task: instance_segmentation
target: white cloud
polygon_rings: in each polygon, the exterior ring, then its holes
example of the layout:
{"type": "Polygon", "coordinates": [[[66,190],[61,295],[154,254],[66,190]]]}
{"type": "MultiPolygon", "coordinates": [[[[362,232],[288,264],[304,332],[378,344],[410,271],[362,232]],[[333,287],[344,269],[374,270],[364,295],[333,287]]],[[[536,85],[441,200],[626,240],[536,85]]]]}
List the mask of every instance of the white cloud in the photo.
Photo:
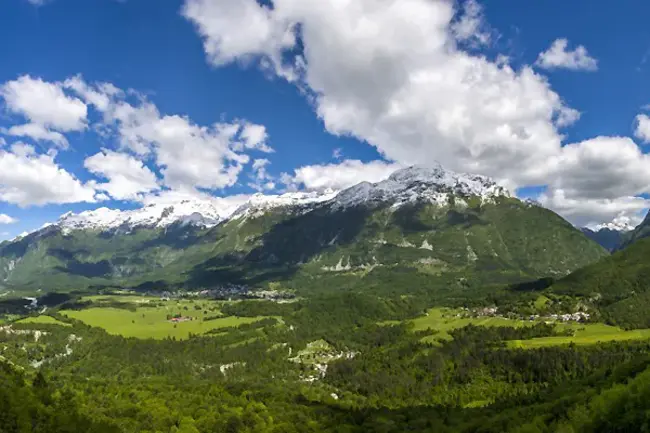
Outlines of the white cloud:
{"type": "Polygon", "coordinates": [[[339,160],[343,157],[343,152],[342,148],[336,148],[333,150],[332,157],[333,158],[339,160]]]}
{"type": "Polygon", "coordinates": [[[555,40],[549,49],[539,54],[536,65],[545,69],[568,69],[573,70],[596,71],[598,68],[598,63],[596,59],[590,56],[584,46],[579,45],[572,51],[568,50],[568,40],[563,38],[555,40]]]}
{"type": "Polygon", "coordinates": [[[576,225],[582,227],[594,227],[602,223],[611,221],[622,216],[630,219],[634,225],[638,224],[643,218],[643,212],[650,207],[650,201],[640,197],[629,196],[627,197],[618,197],[614,199],[596,198],[568,198],[563,190],[555,190],[549,193],[542,194],[538,199],[541,204],[559,213],[576,225]]]}
{"type": "Polygon", "coordinates": [[[546,169],[550,174],[549,186],[559,190],[563,190],[568,197],[595,199],[600,198],[612,200],[621,197],[632,196],[646,192],[650,192],[650,155],[643,154],[640,149],[629,137],[597,137],[582,142],[566,145],[557,157],[549,159],[546,169]]]}
{"type": "Polygon", "coordinates": [[[52,142],[59,147],[63,149],[68,148],[68,141],[64,135],[59,132],[47,129],[47,128],[40,124],[34,123],[27,123],[29,124],[15,125],[6,130],[6,134],[13,136],[24,137],[29,137],[38,142],[44,141],[48,141],[52,142]]]}
{"type": "MultiPolygon", "coordinates": [[[[258,34],[252,23],[260,13],[275,26],[283,26],[287,32],[299,22],[304,51],[293,60],[295,76],[304,77],[300,85],[310,91],[318,114],[323,120],[328,131],[338,135],[351,135],[372,144],[388,159],[407,164],[432,164],[437,161],[452,169],[492,175],[518,185],[539,181],[536,165],[560,151],[562,136],[556,129],[578,119],[578,113],[566,107],[544,78],[527,66],[516,72],[506,63],[493,63],[484,57],[471,55],[457,48],[450,31],[455,15],[452,3],[440,0],[391,0],[384,2],[373,0],[340,3],[275,0],[271,11],[260,7],[255,0],[241,0],[241,15],[233,16],[226,26],[222,18],[227,13],[228,1],[187,0],[185,6],[194,12],[188,15],[196,24],[210,49],[207,57],[217,65],[236,59],[254,56],[273,57],[278,50],[289,56],[286,45],[271,37],[251,49],[245,41],[258,34]],[[227,51],[229,56],[214,56],[227,51]]],[[[475,11],[464,16],[478,16],[475,11]]]]}
{"type": "Polygon", "coordinates": [[[650,156],[642,153],[640,149],[629,137],[597,137],[582,142],[566,145],[558,156],[550,158],[545,168],[550,173],[547,191],[538,198],[539,202],[562,215],[578,226],[595,226],[621,216],[637,222],[650,202],[636,195],[650,191],[650,156]]]}
{"type": "Polygon", "coordinates": [[[86,105],[80,100],[65,94],[60,83],[52,83],[46,82],[39,78],[24,75],[15,80],[7,82],[0,87],[0,96],[4,99],[7,109],[12,112],[23,115],[33,123],[65,132],[82,130],[86,127],[87,109],[86,105]]]}
{"type": "MultiPolygon", "coordinates": [[[[202,191],[212,191],[235,185],[244,166],[251,160],[247,152],[256,151],[270,153],[274,151],[268,142],[269,138],[265,127],[245,120],[199,125],[186,116],[161,114],[155,105],[143,95],[131,90],[126,92],[109,83],[87,83],[80,74],[56,83],[48,83],[39,78],[24,76],[2,86],[2,94],[10,110],[24,114],[32,123],[12,127],[1,131],[9,135],[28,136],[37,141],[50,140],[63,147],[67,144],[66,137],[58,131],[64,132],[86,128],[88,106],[94,107],[102,116],[102,121],[90,125],[106,139],[116,136],[122,151],[105,150],[86,159],[85,168],[106,182],[90,181],[81,187],[94,190],[93,200],[104,200],[110,197],[120,200],[142,200],[159,188],[180,193],[200,196],[202,191]],[[143,163],[144,159],[153,165],[162,177],[159,181],[153,171],[143,163]]],[[[256,182],[263,190],[275,188],[273,178],[262,168],[256,169],[256,182]]],[[[50,202],[43,197],[38,200],[10,198],[25,204],[50,202]]],[[[33,159],[46,158],[33,152],[33,159]]],[[[54,197],[51,201],[58,202],[64,199],[54,197]]],[[[54,153],[47,157],[53,163],[54,153]]]]}
{"type": "MultiPolygon", "coordinates": [[[[513,69],[502,55],[493,61],[482,55],[469,53],[458,42],[490,43],[490,32],[480,5],[473,1],[465,2],[462,11],[454,10],[454,3],[444,0],[360,0],[353,2],[306,2],[298,0],[272,0],[272,7],[261,7],[256,0],[237,0],[237,14],[230,11],[232,0],[185,0],[185,16],[195,24],[204,41],[208,61],[218,66],[234,61],[256,59],[275,68],[277,75],[294,82],[307,96],[330,134],[355,137],[372,145],[388,160],[404,165],[431,165],[437,162],[452,170],[488,175],[512,189],[525,186],[547,185],[553,198],[563,192],[562,211],[565,216],[579,215],[586,208],[592,209],[594,218],[612,216],[611,203],[620,205],[645,188],[646,175],[639,175],[646,166],[646,160],[633,142],[616,137],[563,146],[564,134],[559,130],[579,120],[580,112],[566,105],[547,80],[530,66],[513,69]],[[624,166],[603,168],[601,173],[585,172],[601,165],[600,155],[624,166]],[[603,212],[596,213],[594,204],[603,205],[603,212]],[[264,31],[250,23],[263,22],[264,31]],[[294,38],[277,36],[294,32],[294,38]],[[286,62],[279,66],[279,52],[286,62]],[[625,176],[626,170],[639,177],[625,176]],[[566,203],[575,203],[573,212],[566,203]]],[[[546,66],[593,70],[598,64],[581,45],[568,51],[568,42],[559,39],[538,61],[546,66]]],[[[329,174],[333,171],[313,166],[282,177],[288,185],[304,184],[308,188],[348,185],[357,178],[340,182],[329,174]]]]}
{"type": "Polygon", "coordinates": [[[451,29],[453,34],[458,41],[467,41],[479,45],[485,45],[489,43],[491,39],[491,34],[484,19],[482,6],[474,0],[466,0],[463,4],[462,13],[457,21],[451,24],[451,29]]]}
{"type": "Polygon", "coordinates": [[[181,13],[196,24],[197,30],[204,38],[204,48],[211,62],[217,65],[223,65],[236,60],[246,61],[257,56],[265,56],[268,60],[278,70],[282,69],[282,50],[294,46],[296,41],[291,24],[277,19],[277,15],[268,8],[260,5],[254,0],[222,0],[216,1],[199,0],[185,2],[181,13]]]}
{"type": "Polygon", "coordinates": [[[111,97],[120,95],[122,92],[109,83],[102,83],[96,88],[89,86],[83,79],[81,75],[76,75],[76,76],[66,79],[63,84],[64,87],[73,91],[79,95],[88,104],[94,105],[98,110],[103,112],[108,109],[111,102],[111,97]]]}
{"type": "Polygon", "coordinates": [[[9,150],[0,149],[0,200],[21,206],[40,205],[54,203],[95,202],[95,192],[91,185],[83,184],[73,175],[56,164],[52,155],[38,155],[32,146],[18,143],[11,146],[9,150]]]}
{"type": "Polygon", "coordinates": [[[240,133],[241,141],[235,144],[235,150],[242,151],[245,149],[255,149],[267,153],[271,153],[275,151],[267,144],[268,136],[265,126],[251,123],[249,122],[243,122],[241,125],[242,128],[240,133]]]}
{"type": "Polygon", "coordinates": [[[100,183],[95,186],[97,190],[105,191],[113,198],[119,200],[137,200],[142,198],[143,194],[158,189],[158,183],[155,174],[141,161],[130,155],[123,153],[115,152],[108,150],[104,150],[88,158],[84,162],[84,166],[92,173],[101,177],[109,180],[105,183],[100,183]]]}
{"type": "Polygon", "coordinates": [[[641,140],[645,143],[650,142],[650,116],[644,114],[640,114],[636,116],[636,123],[635,136],[641,140]]]}
{"type": "Polygon", "coordinates": [[[196,188],[215,190],[231,186],[235,184],[244,166],[250,159],[244,152],[254,150],[265,152],[274,151],[268,144],[268,135],[265,127],[244,120],[203,126],[195,123],[187,116],[161,114],[156,106],[142,95],[138,95],[138,102],[134,104],[125,101],[125,92],[108,83],[89,85],[79,76],[66,80],[66,85],[82,96],[84,100],[103,113],[103,133],[116,132],[122,147],[131,151],[142,157],[151,158],[163,176],[162,185],[175,190],[190,190],[196,188]]]}
{"type": "Polygon", "coordinates": [[[146,102],[136,108],[125,102],[119,102],[112,113],[107,114],[116,123],[123,145],[142,155],[152,153],[156,164],[160,167],[165,185],[173,189],[201,188],[214,189],[232,186],[236,182],[244,164],[248,162],[249,156],[233,151],[241,127],[236,124],[216,124],[210,127],[200,126],[194,123],[187,117],[175,115],[161,115],[153,104],[146,102]]]}
{"type": "Polygon", "coordinates": [[[12,224],[17,222],[18,221],[17,219],[10,216],[9,215],[0,213],[0,224],[12,224]]]}
{"type": "Polygon", "coordinates": [[[317,190],[332,189],[337,190],[346,188],[357,184],[364,181],[371,182],[378,182],[387,178],[395,171],[403,167],[399,164],[391,163],[380,161],[363,162],[358,160],[345,160],[340,163],[334,164],[326,164],[305,166],[295,169],[293,175],[284,173],[281,181],[291,189],[297,189],[303,187],[308,190],[317,190]]]}
{"type": "Polygon", "coordinates": [[[274,181],[274,177],[270,175],[267,171],[266,167],[271,163],[270,160],[263,158],[265,159],[255,159],[252,165],[253,174],[250,176],[253,180],[253,182],[249,182],[247,185],[251,188],[259,192],[266,190],[270,190],[274,189],[276,185],[274,181]]]}

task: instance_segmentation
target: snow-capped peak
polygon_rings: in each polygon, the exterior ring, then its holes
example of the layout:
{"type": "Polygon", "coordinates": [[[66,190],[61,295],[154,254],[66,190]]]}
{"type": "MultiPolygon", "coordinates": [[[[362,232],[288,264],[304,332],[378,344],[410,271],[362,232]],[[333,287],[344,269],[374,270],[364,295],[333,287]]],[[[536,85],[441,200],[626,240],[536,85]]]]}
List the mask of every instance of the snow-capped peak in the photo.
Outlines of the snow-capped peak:
{"type": "Polygon", "coordinates": [[[190,225],[209,228],[228,220],[243,217],[255,217],[275,208],[288,208],[306,212],[321,204],[328,205],[335,209],[366,203],[391,202],[395,205],[422,200],[443,205],[447,203],[450,195],[461,197],[476,196],[483,200],[489,200],[499,196],[509,196],[509,192],[487,177],[467,174],[461,174],[446,170],[439,166],[433,167],[412,167],[398,170],[385,180],[374,184],[363,182],[340,192],[332,190],[309,192],[289,192],[279,195],[255,194],[249,197],[238,196],[226,198],[190,199],[154,202],[138,209],[123,211],[104,207],[76,214],[69,212],[61,216],[56,225],[65,231],[86,229],[99,230],[123,229],[128,230],[139,227],[162,228],[175,224],[190,225]]]}
{"type": "Polygon", "coordinates": [[[374,184],[363,182],[345,190],[338,194],[334,200],[336,207],[347,207],[356,205],[366,202],[384,202],[391,201],[398,205],[404,203],[422,200],[440,204],[446,203],[451,194],[462,197],[476,196],[484,200],[488,200],[501,196],[509,197],[510,193],[504,188],[498,185],[488,177],[477,175],[456,173],[445,169],[438,165],[434,167],[410,167],[396,171],[386,180],[374,184]]]}
{"type": "Polygon", "coordinates": [[[631,222],[630,218],[621,216],[616,218],[611,222],[597,225],[594,227],[595,231],[603,230],[604,229],[621,232],[626,232],[631,231],[635,229],[635,225],[631,222]]]}
{"type": "Polygon", "coordinates": [[[303,192],[290,192],[280,195],[264,195],[259,193],[251,196],[249,200],[237,209],[231,216],[232,219],[247,216],[257,216],[273,208],[302,207],[325,202],[335,197],[339,191],[328,189],[323,191],[303,192]]]}
{"type": "Polygon", "coordinates": [[[173,224],[190,225],[209,228],[229,219],[245,216],[254,216],[259,215],[272,208],[287,207],[298,207],[323,202],[329,200],[336,195],[335,191],[330,190],[322,192],[293,192],[280,195],[269,195],[255,194],[248,198],[243,205],[235,206],[229,201],[217,198],[213,200],[193,200],[187,199],[172,203],[168,202],[150,204],[138,209],[123,211],[104,207],[76,214],[69,212],[60,217],[56,225],[67,231],[87,229],[94,230],[108,230],[120,228],[129,229],[140,227],[159,228],[167,227],[173,224]]]}
{"type": "Polygon", "coordinates": [[[208,227],[218,224],[222,218],[217,208],[210,201],[192,200],[186,200],[173,204],[150,204],[139,209],[123,211],[104,207],[95,210],[82,212],[78,214],[66,213],[58,220],[57,225],[62,228],[71,230],[78,229],[88,229],[107,230],[122,227],[130,228],[141,227],[165,227],[175,223],[187,224],[208,227]]]}

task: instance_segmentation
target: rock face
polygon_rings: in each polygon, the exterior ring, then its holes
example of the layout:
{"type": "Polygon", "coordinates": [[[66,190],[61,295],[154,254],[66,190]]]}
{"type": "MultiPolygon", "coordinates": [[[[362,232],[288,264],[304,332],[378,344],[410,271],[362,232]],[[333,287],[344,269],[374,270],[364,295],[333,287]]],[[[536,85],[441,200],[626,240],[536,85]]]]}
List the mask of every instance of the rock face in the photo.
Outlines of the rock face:
{"type": "Polygon", "coordinates": [[[442,284],[452,288],[463,280],[463,287],[473,284],[502,283],[545,276],[560,276],[607,255],[604,250],[556,214],[533,203],[518,200],[490,179],[482,176],[455,173],[438,166],[431,168],[412,167],[395,172],[386,180],[373,184],[364,182],[342,191],[294,192],[273,196],[253,195],[244,202],[234,203],[221,199],[149,205],[139,209],[123,211],[101,208],[93,211],[64,215],[55,223],[35,232],[0,246],[0,289],[72,290],[97,285],[155,288],[168,286],[207,287],[231,282],[263,285],[281,278],[291,284],[301,278],[311,278],[309,285],[324,284],[331,278],[363,285],[385,287],[397,278],[408,288],[442,284]]]}

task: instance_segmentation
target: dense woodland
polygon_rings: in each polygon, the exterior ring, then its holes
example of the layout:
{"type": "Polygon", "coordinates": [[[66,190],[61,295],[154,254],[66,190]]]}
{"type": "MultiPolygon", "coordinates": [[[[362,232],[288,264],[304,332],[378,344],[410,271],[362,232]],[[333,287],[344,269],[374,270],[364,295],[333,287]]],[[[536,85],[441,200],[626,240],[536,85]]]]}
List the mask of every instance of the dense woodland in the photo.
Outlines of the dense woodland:
{"type": "Polygon", "coordinates": [[[227,304],[224,309],[227,314],[276,316],[209,336],[180,341],[125,338],[58,316],[73,326],[14,324],[14,329],[46,331],[37,343],[26,344],[25,335],[0,331],[4,360],[1,371],[2,432],[366,432],[434,431],[439,432],[580,432],[642,431],[649,427],[647,415],[650,387],[650,342],[627,342],[582,346],[561,346],[530,350],[509,348],[507,341],[557,335],[556,327],[543,324],[522,328],[469,326],[451,331],[452,339],[436,344],[421,340],[433,331],[414,331],[404,322],[392,322],[421,312],[409,298],[386,299],[361,294],[343,293],[283,304],[254,301],[227,304]],[[307,365],[288,361],[288,348],[299,349],[320,338],[329,343],[335,351],[355,352],[356,356],[332,361],[324,378],[310,382],[304,379],[311,372],[307,365]],[[36,368],[26,360],[36,356],[49,360],[36,368]],[[73,350],[69,356],[59,356],[68,345],[73,350]],[[219,367],[232,364],[224,374],[219,367]]]}

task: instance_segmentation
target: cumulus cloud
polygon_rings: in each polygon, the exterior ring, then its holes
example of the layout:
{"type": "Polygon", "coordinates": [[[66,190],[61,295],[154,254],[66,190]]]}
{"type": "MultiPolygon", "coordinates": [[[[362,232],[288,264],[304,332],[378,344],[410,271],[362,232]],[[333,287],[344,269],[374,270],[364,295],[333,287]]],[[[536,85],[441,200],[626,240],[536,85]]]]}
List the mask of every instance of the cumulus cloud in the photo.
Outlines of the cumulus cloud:
{"type": "Polygon", "coordinates": [[[484,19],[482,6],[476,0],[465,0],[462,6],[462,13],[458,19],[451,26],[452,33],[458,41],[468,41],[475,44],[481,45],[485,45],[489,43],[491,39],[491,33],[484,19]]]}
{"type": "Polygon", "coordinates": [[[123,153],[105,150],[88,158],[84,161],[84,165],[90,172],[108,180],[106,183],[100,183],[96,185],[96,189],[107,192],[113,198],[119,200],[137,200],[142,198],[143,194],[158,189],[158,182],[154,173],[141,161],[130,155],[123,153]]]}
{"type": "MultiPolygon", "coordinates": [[[[593,219],[614,217],[630,203],[639,204],[628,198],[647,190],[646,175],[640,175],[648,162],[633,141],[617,137],[599,138],[565,146],[561,129],[579,120],[580,112],[566,105],[545,78],[528,65],[515,70],[502,55],[495,60],[463,50],[464,43],[489,44],[491,35],[480,5],[473,0],[464,2],[458,11],[452,2],[441,0],[361,0],[353,2],[306,2],[298,0],[271,0],[272,6],[262,6],[255,0],[238,0],[235,13],[229,0],[185,0],[184,16],[193,22],[203,40],[208,60],[217,67],[235,61],[256,60],[297,85],[306,94],[330,134],[355,137],[375,147],[388,160],[404,165],[440,163],[451,170],[489,175],[510,188],[547,185],[546,201],[575,222],[584,221],[584,210],[590,210],[593,219]],[[624,165],[605,168],[603,157],[624,165]]],[[[582,45],[569,50],[568,40],[559,39],[538,59],[538,67],[597,70],[597,62],[582,45]]],[[[283,176],[284,183],[310,188],[347,186],[358,179],[338,181],[334,167],[311,166],[283,176]]],[[[340,165],[351,172],[348,160],[340,165]]]]}
{"type": "Polygon", "coordinates": [[[73,175],[57,165],[52,154],[37,154],[34,147],[20,143],[12,145],[9,149],[0,149],[0,200],[24,207],[32,205],[43,205],[53,203],[59,204],[81,202],[96,202],[94,188],[90,185],[84,184],[73,175]]]}
{"type": "Polygon", "coordinates": [[[28,75],[24,75],[15,80],[7,82],[0,87],[0,96],[4,99],[7,109],[11,112],[22,115],[28,119],[31,123],[65,132],[82,130],[86,127],[87,119],[87,106],[79,99],[66,95],[60,83],[52,83],[46,82],[39,78],[34,78],[28,75]]]}
{"type": "Polygon", "coordinates": [[[267,190],[271,190],[275,189],[276,185],[274,181],[274,177],[268,173],[266,167],[272,162],[264,157],[263,159],[256,159],[253,161],[252,168],[253,172],[251,176],[252,182],[247,183],[249,187],[259,192],[267,190]]]}
{"type": "Polygon", "coordinates": [[[27,123],[29,124],[15,125],[4,131],[8,135],[22,137],[28,137],[37,142],[46,141],[50,141],[60,148],[64,149],[68,148],[68,141],[64,135],[59,132],[47,129],[47,128],[40,124],[34,123],[27,123]]]}
{"type": "Polygon", "coordinates": [[[574,197],[614,199],[618,197],[631,196],[650,191],[650,155],[643,154],[640,149],[629,137],[597,137],[582,142],[566,145],[558,156],[549,160],[549,170],[552,174],[549,185],[556,189],[563,190],[569,197],[574,197]]]}
{"type": "Polygon", "coordinates": [[[635,136],[641,140],[645,143],[650,142],[650,116],[644,114],[640,114],[636,116],[636,121],[635,136]]]}
{"type": "Polygon", "coordinates": [[[247,155],[235,151],[235,147],[239,147],[241,126],[237,124],[220,123],[209,126],[199,126],[186,116],[172,115],[161,115],[155,106],[147,101],[137,108],[125,102],[119,102],[108,117],[115,123],[123,145],[139,154],[144,155],[151,153],[163,176],[164,184],[173,189],[195,188],[218,189],[234,185],[243,167],[250,160],[247,155]]]}
{"type": "Polygon", "coordinates": [[[240,133],[241,141],[235,143],[234,150],[242,151],[246,149],[255,149],[265,153],[271,153],[275,151],[267,144],[268,136],[265,126],[261,125],[253,124],[249,122],[243,122],[241,125],[241,131],[240,133]]]}
{"type": "Polygon", "coordinates": [[[0,213],[0,224],[12,224],[17,222],[18,220],[6,214],[0,213]]]}
{"type": "Polygon", "coordinates": [[[566,193],[562,190],[554,190],[551,192],[542,194],[537,200],[544,206],[549,208],[559,213],[580,227],[595,227],[604,222],[612,221],[616,218],[623,216],[633,222],[633,226],[639,224],[643,218],[644,213],[650,206],[650,200],[635,196],[619,197],[613,199],[601,198],[573,198],[567,197],[566,193]]]}
{"type": "Polygon", "coordinates": [[[304,188],[308,190],[322,190],[329,189],[340,190],[357,184],[364,181],[371,182],[378,182],[387,178],[395,171],[403,167],[399,164],[380,161],[363,162],[358,160],[345,160],[340,163],[334,164],[325,164],[304,166],[295,169],[293,175],[283,172],[282,181],[289,189],[295,189],[304,188]]]}
{"type": "Polygon", "coordinates": [[[568,50],[568,40],[564,38],[560,38],[555,40],[549,49],[539,54],[536,65],[545,69],[562,69],[592,71],[598,70],[598,64],[597,60],[589,55],[586,48],[580,44],[573,50],[568,50]]]}
{"type": "MultiPolygon", "coordinates": [[[[170,198],[172,193],[202,198],[206,192],[233,186],[250,159],[249,152],[273,153],[266,127],[245,120],[199,125],[187,116],[161,113],[156,106],[143,95],[131,90],[124,91],[109,83],[87,83],[80,74],[59,82],[46,82],[39,78],[24,76],[0,86],[0,95],[4,100],[8,110],[26,117],[29,123],[1,129],[5,135],[29,137],[36,141],[50,141],[62,148],[67,147],[68,141],[62,133],[85,129],[88,125],[88,107],[93,107],[101,116],[101,121],[90,125],[108,139],[116,138],[119,150],[106,149],[85,159],[84,168],[102,180],[83,183],[54,163],[55,152],[39,155],[34,148],[17,146],[11,151],[2,154],[6,161],[22,157],[24,164],[34,166],[38,163],[57,168],[57,180],[49,187],[53,192],[56,182],[62,182],[62,187],[48,199],[43,188],[37,194],[27,191],[23,193],[9,181],[5,184],[0,174],[1,200],[27,205],[113,199],[122,200],[144,200],[148,197],[159,197],[157,190],[169,191],[163,195],[170,198]]],[[[276,186],[259,159],[253,165],[254,183],[264,190],[272,189],[276,186]]]]}
{"type": "Polygon", "coordinates": [[[479,20],[478,7],[470,5],[458,21],[451,1],[396,0],[379,3],[375,0],[363,0],[337,5],[331,2],[306,3],[295,0],[275,0],[272,10],[259,5],[255,0],[239,0],[241,13],[224,25],[222,17],[228,13],[229,1],[186,0],[185,15],[195,23],[204,39],[209,60],[218,65],[252,56],[271,58],[278,50],[289,56],[297,51],[292,62],[295,76],[302,77],[301,85],[310,91],[318,114],[323,120],[328,131],[334,134],[354,136],[373,145],[388,159],[407,164],[432,164],[437,161],[454,170],[482,173],[502,178],[518,185],[540,180],[537,171],[529,169],[560,151],[562,136],[556,129],[578,119],[578,113],[566,106],[544,78],[527,66],[516,72],[506,62],[494,63],[479,55],[471,55],[454,46],[459,33],[466,39],[479,29],[478,25],[460,25],[464,16],[479,20]],[[289,33],[299,22],[303,51],[295,43],[289,47],[271,34],[252,48],[246,41],[262,37],[250,23],[263,16],[269,27],[281,26],[289,33]]]}
{"type": "Polygon", "coordinates": [[[187,116],[162,114],[155,105],[141,94],[133,104],[125,99],[126,92],[108,83],[88,84],[79,76],[66,80],[64,84],[103,114],[103,127],[116,134],[123,150],[133,152],[141,158],[150,158],[162,175],[162,185],[173,190],[207,189],[212,190],[233,186],[250,158],[246,152],[255,151],[269,153],[274,151],[268,143],[268,134],[264,126],[241,120],[215,123],[211,125],[199,125],[187,116]]]}

